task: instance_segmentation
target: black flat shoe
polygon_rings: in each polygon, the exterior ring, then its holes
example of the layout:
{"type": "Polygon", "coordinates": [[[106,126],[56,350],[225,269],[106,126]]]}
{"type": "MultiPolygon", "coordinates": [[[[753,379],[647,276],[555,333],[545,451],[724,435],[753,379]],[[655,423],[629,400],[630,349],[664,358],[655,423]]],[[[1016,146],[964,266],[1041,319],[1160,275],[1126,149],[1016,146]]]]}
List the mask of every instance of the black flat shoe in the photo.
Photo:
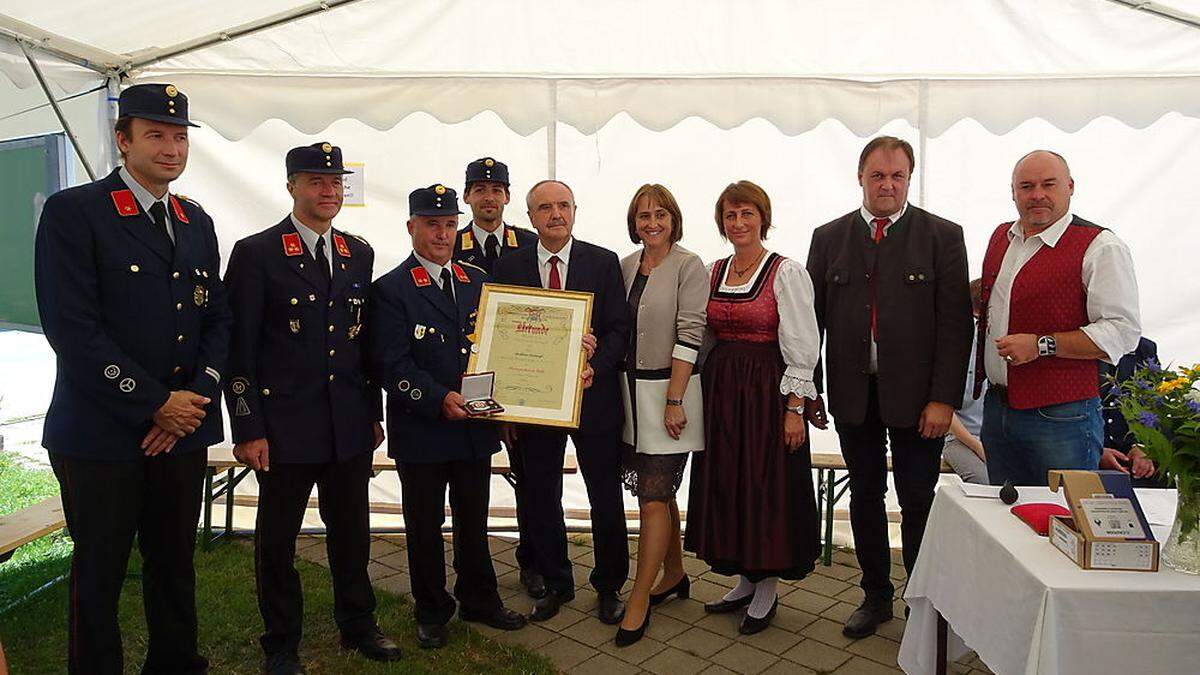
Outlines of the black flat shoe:
{"type": "Polygon", "coordinates": [[[541,622],[549,620],[557,615],[562,605],[574,599],[574,593],[559,593],[552,591],[548,591],[545,597],[538,600],[535,604],[529,620],[535,622],[541,622]]]}
{"type": "Polygon", "coordinates": [[[842,631],[844,636],[853,639],[860,639],[875,633],[878,625],[891,620],[893,616],[893,607],[891,601],[874,602],[865,600],[849,617],[842,631]]]}
{"type": "Polygon", "coordinates": [[[516,630],[525,626],[527,622],[526,617],[512,610],[501,606],[493,612],[485,614],[476,614],[460,609],[459,614],[461,619],[466,622],[482,623],[498,630],[516,630]]]}
{"type": "Polygon", "coordinates": [[[685,574],[682,579],[669,589],[661,593],[657,594],[651,593],[649,596],[649,602],[650,606],[656,606],[669,599],[673,595],[677,595],[679,599],[686,599],[690,597],[690,578],[685,574]]]}
{"type": "Polygon", "coordinates": [[[625,609],[625,605],[619,598],[617,592],[606,592],[600,593],[598,599],[598,616],[602,623],[609,625],[615,625],[621,622],[624,616],[625,609]]]}
{"type": "Polygon", "coordinates": [[[368,659],[375,661],[387,662],[399,660],[402,656],[399,646],[392,640],[383,635],[380,630],[376,628],[358,635],[341,635],[341,645],[343,649],[356,651],[368,659]]]}
{"type": "Polygon", "coordinates": [[[522,569],[519,574],[519,580],[521,584],[526,590],[527,595],[534,599],[540,599],[545,597],[547,593],[547,589],[545,585],[543,576],[528,569],[522,569]]]}
{"type": "Polygon", "coordinates": [[[444,647],[448,641],[445,626],[440,624],[418,624],[417,631],[419,646],[423,649],[435,649],[444,647]]]}
{"type": "Polygon", "coordinates": [[[749,605],[752,600],[753,592],[744,597],[736,600],[728,601],[723,599],[710,603],[705,604],[704,609],[706,613],[718,614],[734,612],[749,605]]]}
{"type": "Polygon", "coordinates": [[[778,596],[767,614],[761,618],[755,618],[748,615],[744,616],[739,626],[739,633],[743,635],[753,635],[766,629],[777,612],[778,604],[778,596]]]}
{"type": "Polygon", "coordinates": [[[651,609],[648,607],[642,623],[636,630],[628,630],[619,627],[615,637],[614,642],[617,647],[627,647],[639,641],[643,636],[650,622],[651,609]]]}

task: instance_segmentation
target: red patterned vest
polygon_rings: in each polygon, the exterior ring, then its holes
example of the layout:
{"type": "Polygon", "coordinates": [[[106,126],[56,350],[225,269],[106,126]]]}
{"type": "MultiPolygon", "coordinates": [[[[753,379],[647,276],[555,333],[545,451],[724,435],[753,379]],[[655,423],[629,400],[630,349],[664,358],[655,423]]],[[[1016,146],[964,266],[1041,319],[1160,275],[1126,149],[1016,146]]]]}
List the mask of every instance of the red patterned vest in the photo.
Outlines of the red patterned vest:
{"type": "MultiPolygon", "coordinates": [[[[1009,334],[1029,333],[1039,336],[1076,330],[1090,322],[1087,313],[1087,290],[1082,281],[1082,261],[1087,248],[1103,228],[1075,216],[1055,246],[1043,246],[1026,262],[1014,279],[1009,301],[1009,334]]],[[[1099,396],[1097,361],[1051,357],[1040,357],[1026,364],[1007,367],[1008,404],[1015,409],[1029,409],[1086,399],[1099,396]]],[[[983,264],[982,289],[983,318],[979,323],[979,330],[976,369],[976,396],[984,378],[983,341],[987,339],[987,308],[991,293],[1010,242],[1007,235],[1013,223],[1006,223],[998,227],[992,235],[983,264]]]]}

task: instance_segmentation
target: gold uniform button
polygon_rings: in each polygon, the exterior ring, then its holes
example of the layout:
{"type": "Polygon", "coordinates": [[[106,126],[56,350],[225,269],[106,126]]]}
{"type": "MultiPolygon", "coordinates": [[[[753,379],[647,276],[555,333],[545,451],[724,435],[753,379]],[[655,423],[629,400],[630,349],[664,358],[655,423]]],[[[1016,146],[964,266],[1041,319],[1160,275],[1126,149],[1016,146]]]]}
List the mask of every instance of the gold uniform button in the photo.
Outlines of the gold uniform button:
{"type": "Polygon", "coordinates": [[[129,268],[130,271],[136,273],[140,271],[140,267],[136,264],[132,264],[129,268]]]}
{"type": "Polygon", "coordinates": [[[175,308],[176,308],[177,311],[181,311],[183,305],[181,304],[183,303],[177,303],[175,308]]]}
{"type": "Polygon", "coordinates": [[[918,279],[923,281],[925,279],[925,275],[923,274],[919,274],[918,277],[918,279]]]}
{"type": "Polygon", "coordinates": [[[299,302],[297,298],[294,297],[290,299],[290,304],[294,306],[298,304],[298,302],[299,302]]]}
{"type": "Polygon", "coordinates": [[[262,388],[261,392],[263,396],[269,396],[270,394],[270,389],[268,388],[262,388]]]}
{"type": "Polygon", "coordinates": [[[331,299],[328,303],[328,307],[332,308],[334,305],[334,303],[331,299]]]}
{"type": "Polygon", "coordinates": [[[915,276],[910,274],[908,277],[908,280],[911,281],[915,280],[915,276]]]}
{"type": "Polygon", "coordinates": [[[173,374],[177,374],[177,373],[181,372],[182,368],[181,366],[175,366],[173,369],[173,374]]]}
{"type": "Polygon", "coordinates": [[[328,353],[330,357],[331,357],[335,356],[336,350],[332,349],[330,349],[328,353]]]}
{"type": "Polygon", "coordinates": [[[334,374],[330,374],[328,377],[328,379],[330,382],[334,381],[335,377],[335,375],[334,374]]]}
{"type": "Polygon", "coordinates": [[[335,329],[335,326],[331,324],[328,327],[328,332],[332,333],[335,329]]]}
{"type": "Polygon", "coordinates": [[[176,271],[172,273],[172,278],[175,279],[179,279],[180,277],[180,272],[176,271]]]}
{"type": "Polygon", "coordinates": [[[181,334],[177,336],[177,342],[181,343],[185,340],[185,336],[181,334]]]}
{"type": "Polygon", "coordinates": [[[465,347],[460,349],[461,353],[465,355],[466,353],[467,355],[468,351],[465,347]]]}

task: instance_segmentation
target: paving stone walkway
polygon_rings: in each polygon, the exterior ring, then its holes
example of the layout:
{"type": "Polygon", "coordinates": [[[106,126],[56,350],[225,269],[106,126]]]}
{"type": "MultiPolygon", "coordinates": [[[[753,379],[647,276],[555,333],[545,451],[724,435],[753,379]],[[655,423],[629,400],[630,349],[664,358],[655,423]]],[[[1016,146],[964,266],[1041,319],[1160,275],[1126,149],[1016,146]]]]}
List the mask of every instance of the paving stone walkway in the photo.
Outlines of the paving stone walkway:
{"type": "MultiPolygon", "coordinates": [[[[815,573],[798,582],[779,582],[780,606],[770,628],[754,636],[738,634],[739,615],[708,615],[702,605],[721,597],[735,580],[711,572],[706,565],[688,554],[683,563],[692,580],[690,600],[674,599],[655,609],[646,636],[632,647],[618,648],[613,643],[616,627],[601,624],[596,617],[596,595],[586,581],[594,560],[588,538],[576,535],[569,546],[577,588],[575,600],[564,607],[556,618],[510,633],[472,624],[481,633],[506,644],[520,644],[546,656],[563,672],[617,675],[628,673],[684,674],[830,673],[834,675],[867,675],[902,672],[896,666],[900,640],[904,631],[903,602],[896,600],[895,619],[881,626],[877,635],[856,641],[841,636],[842,623],[861,601],[860,572],[852,552],[835,551],[831,567],[818,565],[815,573]]],[[[372,539],[369,573],[376,587],[404,595],[411,593],[404,536],[379,536],[372,539]]],[[[502,597],[509,608],[528,614],[533,604],[519,584],[513,540],[493,536],[489,540],[502,597]]],[[[325,548],[321,538],[301,537],[296,548],[300,557],[325,564],[325,548]]],[[[990,671],[972,654],[951,665],[950,671],[963,675],[985,675],[990,671]]],[[[905,577],[898,552],[893,552],[892,576],[901,596],[905,577]]],[[[636,539],[630,540],[631,556],[636,559],[636,539]]],[[[448,586],[453,586],[454,572],[448,568],[448,586]]],[[[630,563],[631,578],[637,565],[630,563]]]]}

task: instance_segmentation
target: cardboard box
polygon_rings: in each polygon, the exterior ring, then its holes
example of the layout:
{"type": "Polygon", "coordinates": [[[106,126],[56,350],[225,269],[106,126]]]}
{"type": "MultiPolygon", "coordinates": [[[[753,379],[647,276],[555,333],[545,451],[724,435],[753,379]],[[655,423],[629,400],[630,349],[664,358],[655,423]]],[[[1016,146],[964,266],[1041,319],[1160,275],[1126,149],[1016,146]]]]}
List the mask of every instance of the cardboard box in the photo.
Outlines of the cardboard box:
{"type": "Polygon", "coordinates": [[[1049,538],[1054,545],[1083,569],[1099,569],[1155,572],[1159,566],[1159,544],[1154,538],[1127,474],[1115,471],[1049,471],[1049,487],[1056,493],[1061,485],[1072,517],[1051,516],[1049,538]]]}

